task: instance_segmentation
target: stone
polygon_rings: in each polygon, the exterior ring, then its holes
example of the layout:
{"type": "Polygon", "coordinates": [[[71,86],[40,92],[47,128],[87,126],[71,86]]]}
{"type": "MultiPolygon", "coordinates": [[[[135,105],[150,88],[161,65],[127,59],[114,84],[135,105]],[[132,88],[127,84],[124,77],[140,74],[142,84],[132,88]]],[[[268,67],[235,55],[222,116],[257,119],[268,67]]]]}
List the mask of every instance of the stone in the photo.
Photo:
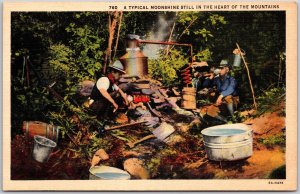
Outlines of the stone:
{"type": "Polygon", "coordinates": [[[174,108],[172,109],[178,113],[178,114],[186,116],[194,116],[194,114],[190,111],[185,110],[180,108],[174,108]]]}
{"type": "Polygon", "coordinates": [[[102,160],[108,160],[109,158],[109,156],[104,149],[100,149],[96,151],[92,159],[91,164],[91,168],[95,166],[102,160]]]}
{"type": "Polygon", "coordinates": [[[146,95],[151,95],[155,93],[156,92],[151,89],[142,89],[141,92],[146,95]]]}
{"type": "Polygon", "coordinates": [[[170,98],[166,98],[167,102],[172,106],[172,108],[176,109],[180,109],[180,108],[177,104],[176,102],[180,100],[182,98],[180,97],[168,97],[170,98]]]}
{"type": "Polygon", "coordinates": [[[149,179],[150,177],[148,170],[144,167],[144,162],[141,160],[137,158],[130,158],[126,160],[125,159],[124,165],[123,163],[124,168],[133,178],[140,179],[149,179]]]}
{"type": "Polygon", "coordinates": [[[165,100],[160,98],[152,98],[153,102],[156,104],[162,103],[166,101],[165,100]]]}
{"type": "Polygon", "coordinates": [[[126,114],[122,113],[119,113],[116,118],[115,121],[120,124],[128,123],[129,121],[128,116],[127,118],[126,114]]]}
{"type": "Polygon", "coordinates": [[[159,91],[165,98],[168,98],[167,91],[167,90],[160,88],[159,91]]]}
{"type": "Polygon", "coordinates": [[[138,113],[139,114],[143,117],[151,117],[152,116],[150,111],[146,109],[144,109],[141,107],[137,107],[136,110],[138,113]]]}
{"type": "Polygon", "coordinates": [[[178,130],[184,133],[188,132],[190,129],[190,128],[189,124],[185,123],[178,123],[176,126],[178,130]]]}
{"type": "Polygon", "coordinates": [[[176,144],[179,143],[184,142],[185,140],[181,135],[177,134],[172,134],[172,135],[165,139],[164,142],[169,145],[171,146],[176,144]]]}
{"type": "Polygon", "coordinates": [[[128,151],[124,150],[122,153],[123,157],[126,157],[124,158],[129,157],[137,157],[141,155],[141,154],[135,151],[128,151]]]}
{"type": "Polygon", "coordinates": [[[79,92],[82,96],[90,96],[93,88],[95,84],[94,82],[89,80],[86,80],[82,82],[79,87],[80,87],[79,92]]]}
{"type": "Polygon", "coordinates": [[[181,96],[180,92],[176,90],[179,89],[177,87],[173,87],[172,89],[172,93],[173,92],[175,96],[181,96]]]}

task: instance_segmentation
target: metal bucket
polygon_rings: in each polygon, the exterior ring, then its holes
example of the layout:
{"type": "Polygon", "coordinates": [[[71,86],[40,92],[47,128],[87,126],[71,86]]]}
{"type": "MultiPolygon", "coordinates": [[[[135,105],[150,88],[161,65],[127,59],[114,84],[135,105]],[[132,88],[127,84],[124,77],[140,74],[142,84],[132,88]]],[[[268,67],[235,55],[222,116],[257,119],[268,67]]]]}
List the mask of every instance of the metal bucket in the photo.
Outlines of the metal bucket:
{"type": "Polygon", "coordinates": [[[235,54],[233,58],[233,66],[236,67],[240,67],[241,63],[241,56],[237,54],[235,54]]]}
{"type": "Polygon", "coordinates": [[[53,148],[56,147],[56,143],[53,141],[45,137],[37,135],[35,135],[34,138],[33,158],[37,161],[42,163],[47,162],[51,153],[53,148]]]}
{"type": "Polygon", "coordinates": [[[129,174],[125,171],[120,169],[108,166],[101,165],[103,166],[97,166],[90,168],[89,172],[90,172],[89,180],[128,180],[131,178],[129,174]]]}
{"type": "Polygon", "coordinates": [[[238,51],[237,53],[234,53],[233,58],[233,66],[236,67],[240,67],[242,59],[241,55],[245,55],[246,54],[244,50],[240,50],[242,51],[238,51]]]}
{"type": "Polygon", "coordinates": [[[203,135],[205,148],[207,155],[210,160],[221,161],[230,161],[242,159],[249,157],[253,154],[253,140],[252,129],[248,126],[244,124],[227,124],[225,125],[220,125],[212,127],[207,128],[201,131],[202,135],[203,135]]]}

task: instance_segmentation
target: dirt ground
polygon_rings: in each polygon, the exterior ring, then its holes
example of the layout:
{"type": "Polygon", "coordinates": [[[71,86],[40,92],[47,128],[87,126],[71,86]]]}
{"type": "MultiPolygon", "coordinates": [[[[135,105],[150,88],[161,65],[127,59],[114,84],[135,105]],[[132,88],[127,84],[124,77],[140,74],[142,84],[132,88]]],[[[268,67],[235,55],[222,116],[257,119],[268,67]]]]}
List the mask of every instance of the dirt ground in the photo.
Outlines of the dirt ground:
{"type": "MultiPolygon", "coordinates": [[[[141,164],[149,174],[149,178],[154,179],[260,179],[269,178],[270,174],[273,170],[285,165],[285,145],[271,144],[266,144],[263,140],[279,136],[283,136],[285,132],[285,118],[277,112],[263,114],[259,117],[246,120],[245,123],[251,124],[253,131],[253,155],[246,159],[237,161],[223,162],[217,162],[208,160],[206,156],[202,139],[199,130],[193,131],[193,129],[186,131],[178,130],[183,125],[187,125],[192,123],[199,124],[199,121],[181,116],[173,116],[169,114],[170,119],[177,130],[175,134],[170,137],[169,142],[165,143],[155,140],[150,140],[138,145],[133,149],[128,148],[123,141],[109,136],[114,143],[110,150],[106,150],[110,158],[109,160],[102,163],[102,164],[124,169],[123,164],[128,159],[137,158],[141,164]]],[[[12,141],[12,158],[11,176],[12,180],[43,179],[88,179],[89,175],[90,159],[79,157],[70,149],[61,149],[68,144],[61,143],[58,148],[54,150],[48,162],[43,164],[33,160],[31,155],[34,142],[23,135],[16,135],[12,141]]],[[[136,134],[147,135],[144,131],[136,134]]]]}

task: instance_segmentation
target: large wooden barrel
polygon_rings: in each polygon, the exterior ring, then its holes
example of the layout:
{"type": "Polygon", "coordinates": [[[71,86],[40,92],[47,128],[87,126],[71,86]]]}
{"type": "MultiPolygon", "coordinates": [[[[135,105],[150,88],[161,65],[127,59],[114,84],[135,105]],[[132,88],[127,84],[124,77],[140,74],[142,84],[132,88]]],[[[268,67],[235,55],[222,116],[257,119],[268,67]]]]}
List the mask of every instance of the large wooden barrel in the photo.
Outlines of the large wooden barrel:
{"type": "Polygon", "coordinates": [[[189,87],[185,87],[184,89],[183,87],[182,94],[182,100],[181,107],[185,109],[190,109],[188,110],[196,109],[196,89],[194,88],[189,87]]]}
{"type": "Polygon", "coordinates": [[[37,135],[43,136],[56,142],[58,141],[59,131],[59,127],[54,125],[53,125],[38,121],[23,121],[23,125],[22,129],[24,133],[25,134],[29,137],[33,138],[36,134],[37,135]]]}

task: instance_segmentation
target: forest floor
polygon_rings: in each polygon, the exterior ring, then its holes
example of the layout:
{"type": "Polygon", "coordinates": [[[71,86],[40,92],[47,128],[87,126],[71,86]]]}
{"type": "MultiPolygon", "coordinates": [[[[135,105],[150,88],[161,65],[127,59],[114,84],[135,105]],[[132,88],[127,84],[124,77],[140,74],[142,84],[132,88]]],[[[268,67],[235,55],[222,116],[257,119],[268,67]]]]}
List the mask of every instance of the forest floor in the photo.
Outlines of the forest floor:
{"type": "MultiPolygon", "coordinates": [[[[285,117],[280,109],[270,113],[265,113],[257,117],[249,116],[247,112],[242,113],[250,117],[243,122],[252,126],[253,132],[253,155],[246,159],[236,161],[218,162],[208,160],[206,155],[202,137],[199,128],[202,124],[198,118],[178,115],[174,112],[163,113],[165,118],[173,125],[176,130],[164,143],[155,139],[149,140],[130,149],[123,140],[117,138],[110,133],[107,133],[102,137],[111,142],[111,146],[105,150],[109,154],[109,159],[99,163],[101,164],[128,170],[134,179],[138,179],[142,178],[151,179],[254,179],[277,178],[285,178],[285,117]],[[123,166],[127,162],[128,166],[123,166]]],[[[91,158],[76,155],[76,149],[69,148],[70,142],[61,143],[54,149],[48,162],[44,163],[37,162],[32,158],[33,140],[28,138],[23,135],[17,135],[12,139],[11,150],[11,179],[16,180],[54,179],[58,180],[77,179],[89,179],[89,171],[91,158]]],[[[122,130],[123,135],[129,134],[134,135],[137,139],[150,134],[149,131],[144,131],[139,125],[122,130]]]]}

